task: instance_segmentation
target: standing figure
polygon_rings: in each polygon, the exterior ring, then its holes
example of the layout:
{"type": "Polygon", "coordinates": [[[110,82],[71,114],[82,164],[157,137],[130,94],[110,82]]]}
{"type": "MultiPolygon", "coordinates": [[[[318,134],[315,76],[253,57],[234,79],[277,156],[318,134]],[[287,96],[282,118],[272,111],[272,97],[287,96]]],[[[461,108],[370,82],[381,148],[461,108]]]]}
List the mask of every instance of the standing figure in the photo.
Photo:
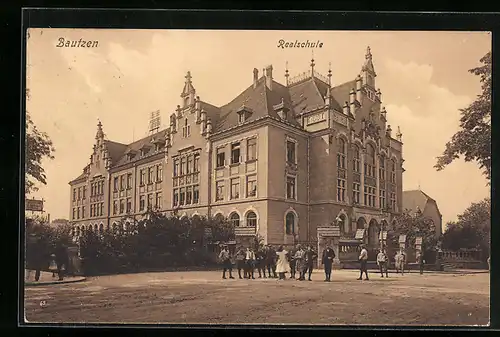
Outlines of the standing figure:
{"type": "Polygon", "coordinates": [[[266,265],[268,272],[268,276],[271,277],[271,271],[273,275],[272,277],[277,279],[276,270],[276,252],[272,246],[268,244],[267,248],[266,261],[266,265]]]}
{"type": "Polygon", "coordinates": [[[282,248],[284,246],[280,246],[277,251],[276,253],[277,257],[277,263],[276,270],[279,276],[279,280],[285,280],[285,273],[286,275],[288,269],[287,256],[288,252],[282,248]]]}
{"type": "Polygon", "coordinates": [[[232,268],[231,257],[227,246],[225,245],[224,245],[219,255],[219,259],[221,260],[223,267],[223,274],[222,278],[226,280],[226,271],[229,271],[229,275],[230,279],[235,279],[232,275],[232,268]]]}
{"type": "Polygon", "coordinates": [[[246,271],[245,264],[245,260],[246,254],[244,249],[240,246],[238,249],[238,250],[235,255],[236,265],[238,272],[239,279],[242,279],[241,272],[241,270],[243,270],[245,276],[245,269],[246,271]]]}
{"type": "Polygon", "coordinates": [[[322,261],[323,266],[324,264],[325,278],[325,282],[330,282],[332,269],[333,260],[335,257],[335,253],[333,249],[329,246],[328,245],[324,251],[323,250],[322,261]]]}
{"type": "Polygon", "coordinates": [[[59,242],[56,246],[55,255],[58,277],[59,281],[62,281],[64,277],[65,272],[68,268],[69,260],[67,249],[65,245],[59,242]]]}
{"type": "Polygon", "coordinates": [[[247,275],[248,279],[255,279],[254,276],[255,258],[255,254],[252,248],[248,247],[246,253],[245,261],[247,269],[247,275]]]}
{"type": "Polygon", "coordinates": [[[364,272],[365,274],[365,280],[369,280],[367,269],[367,267],[368,253],[364,244],[362,245],[361,246],[361,251],[359,256],[360,268],[360,275],[358,279],[358,280],[362,280],[362,276],[364,272]]]}
{"type": "Polygon", "coordinates": [[[384,270],[387,278],[388,277],[387,258],[386,254],[385,253],[381,248],[377,256],[377,264],[378,264],[381,275],[381,277],[384,277],[384,270]]]}
{"type": "Polygon", "coordinates": [[[297,280],[301,281],[305,280],[305,251],[303,250],[301,245],[297,245],[297,250],[294,256],[294,258],[296,262],[296,268],[298,272],[299,270],[299,277],[297,280]]]}
{"type": "Polygon", "coordinates": [[[289,263],[291,275],[290,274],[290,278],[295,278],[296,272],[296,261],[294,257],[297,250],[297,248],[295,247],[290,251],[288,253],[289,263]]]}
{"type": "Polygon", "coordinates": [[[308,273],[308,281],[312,281],[311,277],[313,269],[314,259],[318,257],[312,246],[308,246],[306,251],[305,254],[305,263],[304,278],[306,273],[308,273]]]}
{"type": "Polygon", "coordinates": [[[262,274],[265,279],[266,277],[266,252],[263,247],[260,247],[255,254],[256,258],[256,265],[258,270],[259,278],[262,278],[262,274]]]}
{"type": "Polygon", "coordinates": [[[52,277],[55,278],[55,275],[58,269],[57,266],[56,260],[56,256],[53,252],[50,256],[50,258],[49,271],[52,272],[52,277]]]}
{"type": "Polygon", "coordinates": [[[419,270],[421,275],[423,274],[425,261],[422,252],[420,252],[417,256],[417,262],[419,265],[419,270]]]}

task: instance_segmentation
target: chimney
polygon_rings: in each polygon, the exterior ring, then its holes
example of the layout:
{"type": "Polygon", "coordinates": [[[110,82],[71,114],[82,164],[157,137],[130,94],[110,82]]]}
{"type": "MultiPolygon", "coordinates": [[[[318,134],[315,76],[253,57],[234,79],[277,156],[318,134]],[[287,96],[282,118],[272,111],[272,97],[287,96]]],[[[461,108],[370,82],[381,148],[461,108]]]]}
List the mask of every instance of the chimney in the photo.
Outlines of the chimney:
{"type": "Polygon", "coordinates": [[[272,72],[273,68],[272,65],[270,65],[265,68],[266,85],[270,91],[271,89],[272,91],[272,80],[273,82],[272,72]]]}
{"type": "Polygon", "coordinates": [[[255,68],[253,70],[253,88],[256,88],[257,87],[258,77],[258,70],[259,69],[255,68]]]}

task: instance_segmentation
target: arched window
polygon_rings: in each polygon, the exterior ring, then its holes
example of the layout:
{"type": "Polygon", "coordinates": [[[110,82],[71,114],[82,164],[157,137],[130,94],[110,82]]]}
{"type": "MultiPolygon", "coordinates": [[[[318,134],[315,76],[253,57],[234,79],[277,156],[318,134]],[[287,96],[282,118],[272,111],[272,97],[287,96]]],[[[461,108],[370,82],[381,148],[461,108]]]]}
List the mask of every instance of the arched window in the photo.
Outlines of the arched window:
{"type": "Polygon", "coordinates": [[[238,213],[234,212],[230,215],[230,221],[231,225],[235,227],[239,227],[240,223],[240,217],[238,213]]]}
{"type": "Polygon", "coordinates": [[[353,158],[353,171],[356,172],[360,172],[360,148],[356,145],[354,145],[353,158]]]}
{"type": "Polygon", "coordinates": [[[379,160],[379,179],[381,180],[385,180],[385,157],[382,155],[379,160]]]}
{"type": "Polygon", "coordinates": [[[219,223],[222,223],[224,220],[224,216],[220,213],[219,213],[215,215],[214,220],[219,223]]]}
{"type": "Polygon", "coordinates": [[[391,159],[391,183],[396,183],[396,161],[393,157],[393,159],[391,159]]]}
{"type": "Polygon", "coordinates": [[[372,144],[368,144],[367,147],[365,164],[364,165],[365,171],[365,175],[373,177],[375,176],[375,149],[372,144]]]}
{"type": "Polygon", "coordinates": [[[295,232],[295,216],[293,212],[289,212],[286,214],[285,221],[285,226],[286,234],[289,235],[293,235],[295,232]]]}
{"type": "Polygon", "coordinates": [[[246,217],[246,223],[248,227],[256,227],[257,225],[257,216],[253,211],[249,211],[246,217]]]}
{"type": "Polygon", "coordinates": [[[345,140],[342,138],[338,138],[338,141],[337,146],[338,144],[337,153],[337,166],[340,168],[345,168],[346,156],[346,147],[345,140]]]}
{"type": "Polygon", "coordinates": [[[102,234],[104,230],[104,225],[101,223],[99,226],[99,232],[102,234]]]}

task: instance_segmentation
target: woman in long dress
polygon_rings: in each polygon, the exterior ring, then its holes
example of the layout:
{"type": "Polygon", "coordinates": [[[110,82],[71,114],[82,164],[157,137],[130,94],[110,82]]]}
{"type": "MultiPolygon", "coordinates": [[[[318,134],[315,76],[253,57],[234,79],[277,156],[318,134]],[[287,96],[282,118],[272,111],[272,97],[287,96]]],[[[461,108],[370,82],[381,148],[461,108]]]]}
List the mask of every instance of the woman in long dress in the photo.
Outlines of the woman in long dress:
{"type": "Polygon", "coordinates": [[[287,251],[283,249],[283,246],[280,246],[277,251],[276,254],[278,258],[276,268],[276,272],[277,272],[279,276],[279,280],[285,280],[285,273],[287,273],[288,268],[287,251]]]}

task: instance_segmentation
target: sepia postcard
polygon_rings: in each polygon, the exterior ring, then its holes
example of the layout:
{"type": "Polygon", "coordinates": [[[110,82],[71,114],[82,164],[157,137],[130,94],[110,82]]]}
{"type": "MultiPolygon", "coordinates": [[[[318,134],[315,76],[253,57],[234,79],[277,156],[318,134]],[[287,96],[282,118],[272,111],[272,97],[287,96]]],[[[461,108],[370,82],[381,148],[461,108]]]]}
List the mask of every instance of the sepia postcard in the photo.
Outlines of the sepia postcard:
{"type": "Polygon", "coordinates": [[[491,38],[490,32],[428,31],[166,30],[28,28],[26,43],[26,111],[24,323],[265,325],[486,326],[490,320],[490,306],[491,38]]]}

